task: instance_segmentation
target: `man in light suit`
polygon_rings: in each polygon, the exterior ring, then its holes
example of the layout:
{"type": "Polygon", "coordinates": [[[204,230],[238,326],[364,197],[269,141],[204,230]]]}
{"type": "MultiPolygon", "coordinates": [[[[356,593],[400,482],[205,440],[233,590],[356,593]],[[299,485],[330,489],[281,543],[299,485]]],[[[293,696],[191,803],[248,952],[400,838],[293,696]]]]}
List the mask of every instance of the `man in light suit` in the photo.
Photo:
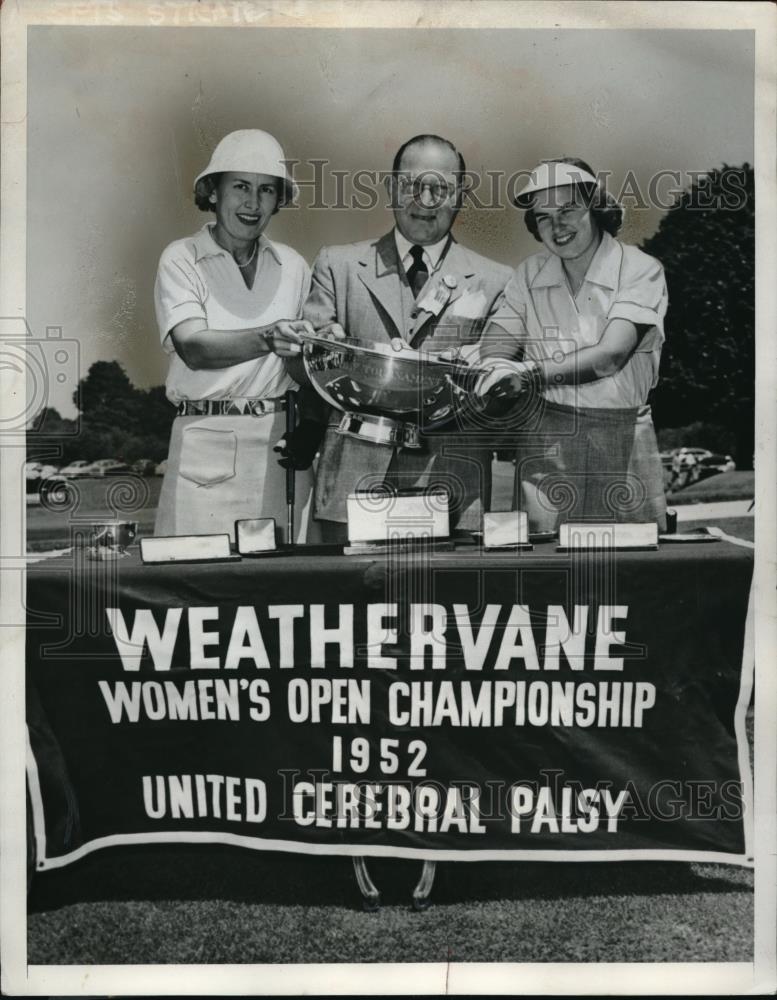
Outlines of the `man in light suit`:
{"type": "MultiPolygon", "coordinates": [[[[477,342],[490,310],[512,274],[510,269],[458,245],[450,231],[461,204],[465,166],[462,156],[448,140],[432,135],[420,135],[409,140],[398,150],[387,185],[396,227],[375,241],[322,248],[314,264],[311,290],[302,314],[317,330],[418,348],[437,353],[477,342]]],[[[342,413],[332,412],[318,463],[315,496],[315,516],[321,523],[324,541],[346,541],[346,498],[349,493],[387,483],[395,488],[424,487],[433,484],[447,488],[450,496],[452,528],[479,530],[483,505],[489,503],[491,450],[481,437],[454,426],[441,433],[421,434],[421,450],[414,451],[356,439],[336,432],[342,413]]]]}

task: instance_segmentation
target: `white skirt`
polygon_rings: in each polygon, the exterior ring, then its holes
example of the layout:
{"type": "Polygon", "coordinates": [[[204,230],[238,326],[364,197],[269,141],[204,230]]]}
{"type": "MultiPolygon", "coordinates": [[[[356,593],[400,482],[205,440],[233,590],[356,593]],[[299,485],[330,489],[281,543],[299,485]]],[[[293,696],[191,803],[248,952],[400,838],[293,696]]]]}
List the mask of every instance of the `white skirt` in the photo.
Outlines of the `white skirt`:
{"type": "MultiPolygon", "coordinates": [[[[234,542],[234,521],[247,518],[275,518],[277,542],[286,542],[287,505],[286,500],[286,471],[278,465],[277,456],[271,449],[285,433],[285,413],[279,412],[260,416],[199,416],[177,417],[173,423],[167,467],[161,490],[155,526],[156,536],[228,533],[234,542]]],[[[296,473],[295,508],[295,542],[314,541],[309,532],[312,493],[313,475],[311,470],[296,473]]]]}

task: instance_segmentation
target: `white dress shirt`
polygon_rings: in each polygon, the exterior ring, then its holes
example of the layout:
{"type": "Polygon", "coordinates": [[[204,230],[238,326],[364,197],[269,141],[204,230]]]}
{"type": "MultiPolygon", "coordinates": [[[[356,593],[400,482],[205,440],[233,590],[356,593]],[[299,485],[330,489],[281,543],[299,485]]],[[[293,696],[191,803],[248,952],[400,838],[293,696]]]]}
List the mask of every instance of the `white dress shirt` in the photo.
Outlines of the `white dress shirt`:
{"type": "MultiPolygon", "coordinates": [[[[423,253],[423,260],[429,273],[432,274],[439,266],[441,258],[448,244],[450,237],[447,233],[444,238],[436,243],[422,247],[423,253]]],[[[411,248],[416,245],[408,240],[395,228],[394,233],[398,254],[406,274],[413,263],[413,258],[410,252],[411,248]]]]}

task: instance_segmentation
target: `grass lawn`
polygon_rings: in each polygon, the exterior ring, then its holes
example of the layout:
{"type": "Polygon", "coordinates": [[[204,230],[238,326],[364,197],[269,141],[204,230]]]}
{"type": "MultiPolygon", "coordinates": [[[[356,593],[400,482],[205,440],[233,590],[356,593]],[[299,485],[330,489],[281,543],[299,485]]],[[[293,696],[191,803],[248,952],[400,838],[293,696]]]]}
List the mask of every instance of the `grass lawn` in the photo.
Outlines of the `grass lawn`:
{"type": "Polygon", "coordinates": [[[152,534],[158,499],[162,481],[161,477],[142,477],[133,475],[98,479],[78,479],[67,482],[67,493],[54,494],[48,504],[39,503],[27,506],[27,551],[34,552],[67,547],[72,544],[71,528],[87,529],[91,520],[101,521],[113,519],[138,521],[138,535],[152,534]]]}
{"type": "Polygon", "coordinates": [[[377,914],[362,913],[349,860],[257,853],[214,847],[209,850],[175,847],[101,851],[67,869],[35,876],[27,925],[30,964],[210,963],[656,961],[751,961],[753,928],[752,871],[723,865],[646,862],[616,863],[467,863],[439,865],[431,909],[421,914],[409,909],[410,890],[421,864],[403,861],[370,862],[370,871],[384,893],[384,906],[377,914]]]}
{"type": "MultiPolygon", "coordinates": [[[[667,494],[667,502],[672,506],[733,500],[753,499],[754,495],[754,472],[750,470],[717,474],[679,491],[667,494]]],[[[511,462],[498,461],[493,464],[492,510],[509,510],[512,504],[513,484],[515,468],[511,462]]]]}
{"type": "Polygon", "coordinates": [[[748,471],[736,471],[717,474],[676,492],[672,492],[667,495],[667,501],[671,504],[703,503],[733,500],[752,499],[755,494],[754,470],[748,471]]]}

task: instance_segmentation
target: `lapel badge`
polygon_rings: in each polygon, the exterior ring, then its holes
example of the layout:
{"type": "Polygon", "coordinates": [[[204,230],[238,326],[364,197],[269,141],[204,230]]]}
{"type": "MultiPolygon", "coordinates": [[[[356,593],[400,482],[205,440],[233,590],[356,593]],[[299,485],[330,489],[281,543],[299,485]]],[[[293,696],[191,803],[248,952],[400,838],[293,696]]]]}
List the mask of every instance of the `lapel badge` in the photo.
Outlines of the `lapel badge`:
{"type": "Polygon", "coordinates": [[[423,300],[418,303],[418,309],[429,313],[434,316],[439,316],[447,304],[452,292],[452,287],[448,282],[452,280],[455,287],[455,279],[452,279],[447,276],[433,288],[428,291],[423,300]]]}
{"type": "Polygon", "coordinates": [[[438,317],[447,304],[453,291],[447,284],[441,283],[436,287],[428,310],[438,317]]]}
{"type": "Polygon", "coordinates": [[[443,282],[448,288],[452,290],[457,287],[457,280],[455,276],[447,274],[443,278],[443,282]]]}

